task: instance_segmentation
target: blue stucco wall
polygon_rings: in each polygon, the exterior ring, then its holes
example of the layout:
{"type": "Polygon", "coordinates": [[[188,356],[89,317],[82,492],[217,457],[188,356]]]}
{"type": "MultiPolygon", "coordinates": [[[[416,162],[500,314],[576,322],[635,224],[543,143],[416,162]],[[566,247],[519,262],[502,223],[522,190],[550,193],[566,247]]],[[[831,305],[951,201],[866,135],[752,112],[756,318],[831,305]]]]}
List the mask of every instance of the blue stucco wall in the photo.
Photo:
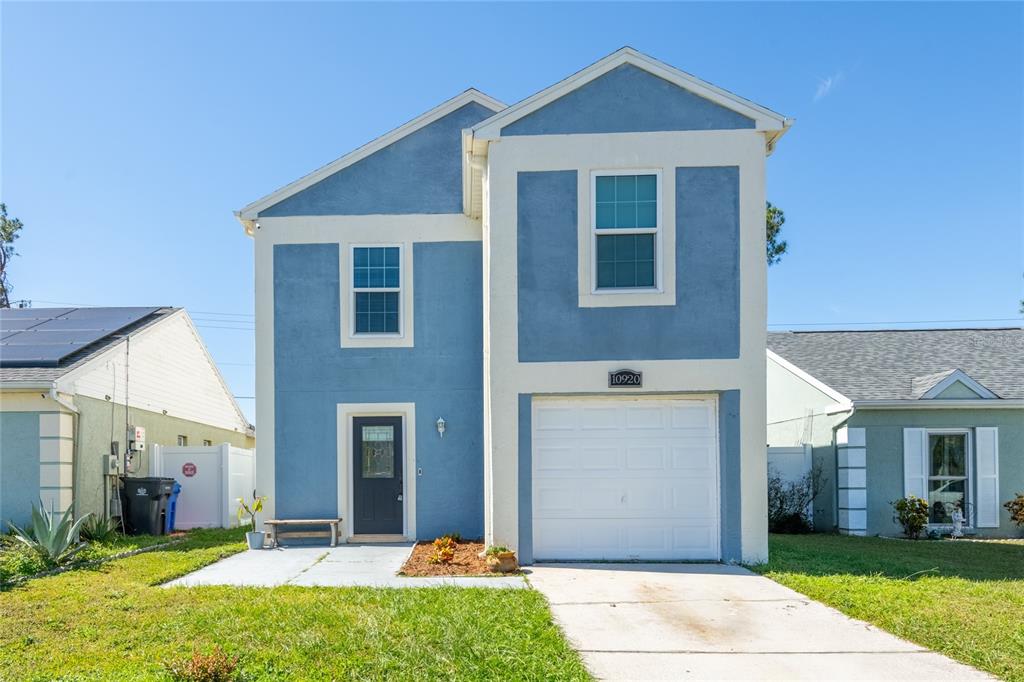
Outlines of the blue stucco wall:
{"type": "Polygon", "coordinates": [[[39,412],[0,412],[0,530],[7,532],[9,521],[23,527],[30,521],[32,505],[40,505],[39,484],[39,412]]]}
{"type": "Polygon", "coordinates": [[[676,214],[676,305],[603,308],[582,308],[578,306],[577,171],[520,172],[518,176],[518,259],[519,361],[526,362],[656,359],[686,359],[737,358],[739,351],[739,175],[737,167],[675,168],[676,214]]]}
{"type": "Polygon", "coordinates": [[[501,129],[501,136],[528,135],[703,130],[750,129],[756,124],[753,120],[692,93],[633,65],[625,64],[501,129]]]}
{"type": "MultiPolygon", "coordinates": [[[[718,423],[720,455],[719,459],[721,488],[720,493],[720,543],[722,562],[740,562],[742,558],[742,518],[740,424],[740,390],[731,390],[719,393],[718,423]]],[[[517,549],[520,562],[525,565],[533,564],[532,490],[532,396],[528,394],[518,394],[518,523],[519,545],[517,549]]]]}
{"type": "Polygon", "coordinates": [[[414,312],[415,348],[340,348],[339,283],[339,247],[334,244],[278,245],[274,247],[275,470],[277,514],[282,518],[316,518],[337,513],[337,405],[341,403],[413,402],[416,406],[416,466],[423,471],[416,479],[417,537],[430,538],[452,531],[469,538],[483,535],[482,257],[480,242],[414,243],[414,312]],[[448,427],[442,440],[435,431],[437,417],[444,417],[448,427]]]}
{"type": "Polygon", "coordinates": [[[720,459],[720,500],[721,548],[722,562],[740,562],[742,558],[742,507],[741,478],[742,466],[740,440],[740,390],[732,390],[719,393],[718,420],[720,459]]]}
{"type": "Polygon", "coordinates": [[[479,104],[471,102],[417,131],[408,135],[352,165],[342,169],[308,188],[262,211],[260,217],[325,215],[426,214],[462,213],[462,180],[461,131],[490,116],[495,112],[479,104]]]}
{"type": "Polygon", "coordinates": [[[528,394],[518,394],[518,530],[519,544],[516,549],[520,563],[528,565],[533,563],[532,483],[532,396],[528,394]]]}

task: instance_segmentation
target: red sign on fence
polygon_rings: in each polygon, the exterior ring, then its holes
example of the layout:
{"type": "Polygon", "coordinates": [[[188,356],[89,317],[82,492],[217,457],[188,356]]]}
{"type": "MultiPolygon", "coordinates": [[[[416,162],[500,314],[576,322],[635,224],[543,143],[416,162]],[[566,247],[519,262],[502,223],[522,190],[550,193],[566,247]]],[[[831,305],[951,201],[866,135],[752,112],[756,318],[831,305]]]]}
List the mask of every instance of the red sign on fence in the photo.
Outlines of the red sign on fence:
{"type": "Polygon", "coordinates": [[[191,462],[186,462],[182,467],[182,474],[186,477],[193,477],[197,472],[197,468],[195,464],[191,462]]]}

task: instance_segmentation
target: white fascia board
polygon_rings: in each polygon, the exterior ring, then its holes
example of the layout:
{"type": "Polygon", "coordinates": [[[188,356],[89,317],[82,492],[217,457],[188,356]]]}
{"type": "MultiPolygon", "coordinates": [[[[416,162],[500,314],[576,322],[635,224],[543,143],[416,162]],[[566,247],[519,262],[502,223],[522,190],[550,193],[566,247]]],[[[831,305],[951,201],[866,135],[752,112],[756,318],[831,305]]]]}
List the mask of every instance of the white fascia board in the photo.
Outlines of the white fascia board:
{"type": "Polygon", "coordinates": [[[995,393],[973,379],[960,369],[956,369],[945,378],[936,384],[919,398],[922,400],[935,399],[945,390],[953,384],[957,382],[962,383],[978,395],[982,399],[1000,399],[995,393]]]}
{"type": "Polygon", "coordinates": [[[624,64],[630,64],[677,85],[693,93],[754,120],[755,130],[768,132],[768,147],[772,147],[777,139],[791,126],[794,120],[711,84],[683,71],[647,56],[630,47],[623,47],[592,65],[475,125],[471,130],[473,138],[487,140],[499,138],[502,128],[614,69],[624,64]]]}
{"type": "Polygon", "coordinates": [[[767,358],[811,386],[833,399],[838,405],[840,409],[835,411],[842,411],[850,408],[853,402],[844,395],[772,351],[769,348],[766,352],[767,358]]]}
{"type": "Polygon", "coordinates": [[[252,234],[252,221],[256,220],[259,212],[313,185],[336,172],[363,159],[406,136],[426,126],[469,103],[475,102],[496,112],[506,108],[505,104],[475,89],[471,88],[399,127],[293,182],[235,212],[236,216],[246,229],[247,234],[252,234]]]}
{"type": "Polygon", "coordinates": [[[929,400],[924,401],[917,399],[898,399],[894,400],[862,400],[853,402],[853,407],[857,410],[904,409],[926,410],[945,409],[1024,409],[1024,399],[999,399],[989,400],[967,399],[929,400]]]}
{"type": "Polygon", "coordinates": [[[56,385],[54,381],[47,381],[27,380],[25,381],[4,381],[0,387],[4,391],[22,391],[49,390],[56,385]]]}

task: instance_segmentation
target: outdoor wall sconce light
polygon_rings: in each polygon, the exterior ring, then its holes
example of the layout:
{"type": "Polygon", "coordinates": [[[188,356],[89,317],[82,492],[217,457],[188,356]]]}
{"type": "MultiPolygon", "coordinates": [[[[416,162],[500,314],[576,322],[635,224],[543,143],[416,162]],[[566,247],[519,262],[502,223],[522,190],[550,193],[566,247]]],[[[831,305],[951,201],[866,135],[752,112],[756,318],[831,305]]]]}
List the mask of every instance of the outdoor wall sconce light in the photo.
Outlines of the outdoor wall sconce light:
{"type": "Polygon", "coordinates": [[[446,421],[442,418],[438,418],[436,423],[436,427],[440,437],[443,438],[446,428],[446,421]]]}

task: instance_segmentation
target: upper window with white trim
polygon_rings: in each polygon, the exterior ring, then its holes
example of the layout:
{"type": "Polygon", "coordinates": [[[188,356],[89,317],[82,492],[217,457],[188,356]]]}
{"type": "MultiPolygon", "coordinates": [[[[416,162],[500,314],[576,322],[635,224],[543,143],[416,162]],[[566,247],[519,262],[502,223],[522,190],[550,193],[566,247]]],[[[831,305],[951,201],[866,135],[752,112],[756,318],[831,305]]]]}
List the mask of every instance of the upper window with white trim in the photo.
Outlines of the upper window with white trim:
{"type": "Polygon", "coordinates": [[[352,251],[352,330],[355,335],[402,335],[401,297],[402,278],[400,246],[353,246],[352,251]]]}
{"type": "Polygon", "coordinates": [[[660,214],[661,176],[659,171],[630,171],[626,172],[601,172],[593,174],[592,194],[593,198],[592,223],[593,231],[594,275],[592,279],[594,291],[637,290],[658,289],[660,269],[660,214]]]}

